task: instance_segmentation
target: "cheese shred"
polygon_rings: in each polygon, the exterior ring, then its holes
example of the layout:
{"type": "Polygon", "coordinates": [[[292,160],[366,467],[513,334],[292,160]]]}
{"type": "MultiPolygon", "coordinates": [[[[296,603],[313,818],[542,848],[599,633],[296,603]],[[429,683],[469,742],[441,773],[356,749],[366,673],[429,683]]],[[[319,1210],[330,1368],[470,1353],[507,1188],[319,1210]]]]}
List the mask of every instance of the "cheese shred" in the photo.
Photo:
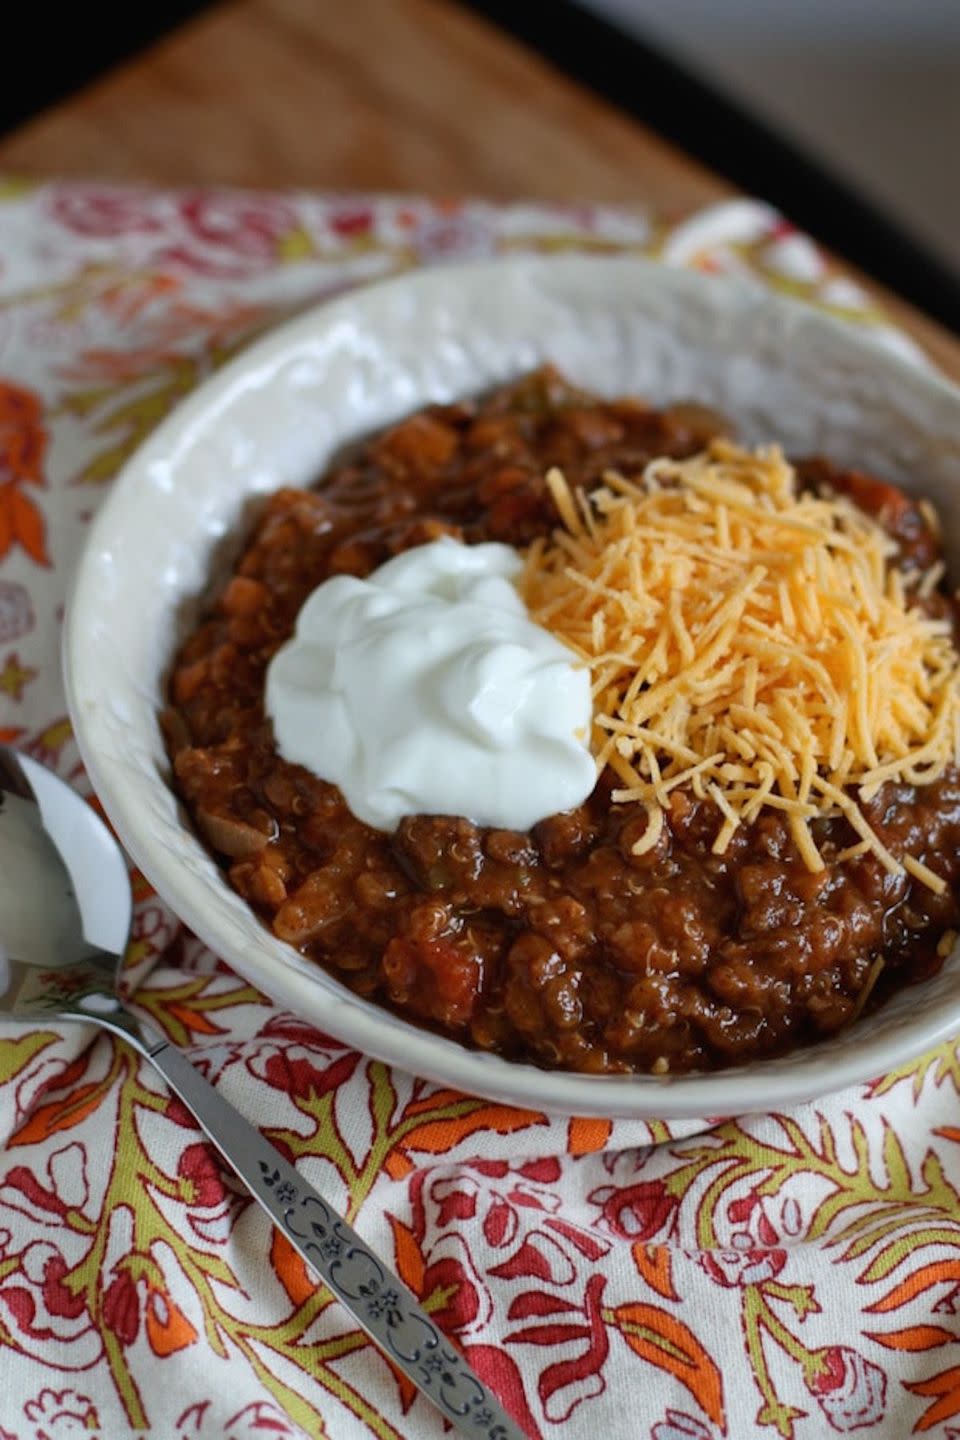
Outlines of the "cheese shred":
{"type": "Polygon", "coordinates": [[[684,784],[716,806],[719,828],[712,849],[722,855],[736,831],[767,807],[784,813],[798,851],[811,872],[825,867],[810,822],[842,813],[858,839],[835,857],[840,861],[871,853],[892,873],[907,873],[939,894],[945,883],[919,856],[893,854],[867,815],[883,783],[929,784],[960,759],[960,661],[947,623],[930,617],[922,605],[943,577],[940,565],[904,583],[895,543],[877,522],[841,495],[822,496],[800,491],[794,470],[777,447],[750,451],[719,439],[691,460],[655,459],[636,479],[609,473],[590,495],[572,491],[558,468],[545,478],[561,524],[551,538],[531,546],[518,584],[531,616],[565,642],[590,669],[594,696],[593,751],[624,785],[613,798],[645,806],[648,820],[639,853],[657,844],[671,791],[684,784]]]}

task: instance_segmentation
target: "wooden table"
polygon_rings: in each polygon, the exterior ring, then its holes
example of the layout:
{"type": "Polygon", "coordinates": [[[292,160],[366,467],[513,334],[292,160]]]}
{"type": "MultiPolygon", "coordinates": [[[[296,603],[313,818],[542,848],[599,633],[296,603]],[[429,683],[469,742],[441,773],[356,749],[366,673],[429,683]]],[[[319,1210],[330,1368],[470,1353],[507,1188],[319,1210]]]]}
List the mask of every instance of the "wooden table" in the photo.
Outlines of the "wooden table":
{"type": "MultiPolygon", "coordinates": [[[[0,170],[35,175],[76,175],[174,183],[209,183],[333,189],[378,189],[480,195],[496,199],[577,199],[646,206],[674,215],[732,194],[726,183],[451,0],[226,0],[91,88],[33,120],[0,143],[0,170]]],[[[960,342],[887,293],[880,298],[947,371],[960,380],[960,342]]]]}

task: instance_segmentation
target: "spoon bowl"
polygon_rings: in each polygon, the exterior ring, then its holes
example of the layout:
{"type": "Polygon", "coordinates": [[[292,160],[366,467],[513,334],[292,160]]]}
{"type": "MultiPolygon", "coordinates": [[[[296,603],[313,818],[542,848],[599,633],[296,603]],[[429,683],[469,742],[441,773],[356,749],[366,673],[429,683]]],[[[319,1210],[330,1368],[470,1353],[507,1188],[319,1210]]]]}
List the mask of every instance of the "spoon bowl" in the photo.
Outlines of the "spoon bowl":
{"type": "Polygon", "coordinates": [[[123,1015],[117,976],[132,921],[132,893],[125,859],[103,822],[81,796],[38,763],[0,746],[0,1016],[28,1021],[55,1010],[70,1018],[123,1015]]]}

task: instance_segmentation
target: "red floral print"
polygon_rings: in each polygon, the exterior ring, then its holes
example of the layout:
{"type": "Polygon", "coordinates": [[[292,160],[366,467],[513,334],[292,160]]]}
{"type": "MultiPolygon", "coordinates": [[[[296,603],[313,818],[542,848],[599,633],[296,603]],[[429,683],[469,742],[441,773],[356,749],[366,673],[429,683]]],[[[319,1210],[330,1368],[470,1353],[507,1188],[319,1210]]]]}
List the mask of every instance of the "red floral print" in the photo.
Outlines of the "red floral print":
{"type": "Polygon", "coordinates": [[[601,1306],[606,1283],[604,1276],[594,1275],[588,1278],[580,1306],[559,1298],[551,1304],[541,1292],[527,1292],[511,1304],[509,1318],[516,1320],[534,1319],[532,1323],[510,1332],[505,1343],[548,1347],[563,1357],[552,1361],[541,1371],[537,1383],[538,1394],[546,1417],[555,1423],[567,1421],[579,1405],[603,1392],[607,1384],[603,1371],[609,1352],[609,1337],[601,1306]]]}
{"type": "Polygon", "coordinates": [[[289,1016],[281,1014],[271,1018],[260,1032],[262,1042],[247,1063],[252,1073],[272,1087],[288,1095],[305,1098],[311,1095],[317,1097],[336,1089],[351,1077],[359,1061],[359,1055],[289,1016]]]}
{"type": "Polygon", "coordinates": [[[68,1440],[74,1436],[88,1436],[92,1440],[98,1440],[99,1422],[96,1408],[90,1398],[72,1389],[67,1388],[62,1390],[45,1389],[24,1407],[24,1415],[27,1420],[37,1426],[34,1435],[36,1440],[68,1440]]]}
{"type": "Polygon", "coordinates": [[[83,1296],[74,1293],[64,1281],[68,1272],[66,1262],[61,1254],[55,1253],[46,1260],[43,1271],[42,1290],[43,1299],[50,1314],[62,1318],[74,1320],[80,1317],[86,1309],[86,1302],[83,1296]]]}
{"type": "Polygon", "coordinates": [[[822,1351],[816,1358],[820,1360],[821,1367],[809,1382],[811,1392],[816,1398],[824,1416],[835,1431],[845,1433],[875,1425],[884,1416],[888,1378],[880,1367],[868,1361],[857,1351],[847,1345],[836,1345],[822,1351]]]}
{"type": "Polygon", "coordinates": [[[668,1227],[677,1207],[677,1200],[670,1195],[661,1181],[639,1183],[625,1187],[600,1187],[588,1196],[590,1203],[602,1206],[601,1225],[618,1238],[634,1241],[649,1241],[668,1227]]]}
{"type": "Polygon", "coordinates": [[[123,235],[156,234],[162,227],[162,204],[155,192],[128,186],[80,185],[59,185],[52,193],[49,211],[59,224],[79,235],[102,239],[112,239],[123,235]]]}
{"type": "Polygon", "coordinates": [[[209,1143],[199,1143],[189,1146],[182,1152],[177,1163],[177,1174],[183,1180],[187,1181],[192,1191],[192,1203],[203,1209],[214,1208],[223,1203],[226,1193],[219,1164],[209,1143]]]}
{"type": "Polygon", "coordinates": [[[203,276],[224,278],[246,276],[268,268],[282,259],[283,243],[298,233],[296,210],[281,197],[226,191],[211,192],[203,190],[185,193],[179,201],[179,213],[184,226],[184,236],[165,252],[165,262],[203,276]]]}
{"type": "Polygon", "coordinates": [[[131,1345],[136,1338],[140,1322],[140,1305],[136,1284],[127,1271],[123,1270],[112,1280],[103,1297],[102,1312],[105,1325],[115,1335],[122,1345],[131,1345]]]}
{"type": "Polygon", "coordinates": [[[724,1287],[733,1288],[759,1284],[778,1276],[787,1264],[787,1253],[782,1249],[750,1249],[706,1252],[698,1257],[700,1265],[711,1280],[724,1287]]]}

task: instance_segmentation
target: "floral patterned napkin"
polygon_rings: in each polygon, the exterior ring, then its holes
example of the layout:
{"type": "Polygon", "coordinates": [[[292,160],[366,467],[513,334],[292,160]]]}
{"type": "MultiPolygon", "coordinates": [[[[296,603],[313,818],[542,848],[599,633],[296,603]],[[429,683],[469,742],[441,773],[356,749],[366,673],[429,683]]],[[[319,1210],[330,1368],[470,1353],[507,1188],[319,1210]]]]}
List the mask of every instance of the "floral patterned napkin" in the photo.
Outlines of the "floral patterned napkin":
{"type": "MultiPolygon", "coordinates": [[[[929,1435],[960,1440],[960,1059],[952,1044],[874,1083],[787,1113],[724,1122],[697,1136],[660,1123],[563,1120],[449,1093],[357,1055],[271,1003],[199,946],[140,881],[133,956],[161,955],[139,999],[146,1013],[338,1205],[415,1290],[532,1437],[692,1440],[929,1435]]],[[[399,269],[515,250],[637,251],[714,272],[735,271],[876,328],[892,346],[913,350],[809,241],[762,204],[742,200],[678,221],[593,207],[507,206],[397,198],[0,184],[0,735],[85,786],[62,697],[57,648],[65,589],[90,516],[124,460],[166,411],[250,336],[306,304],[399,269]]],[[[434,1410],[389,1368],[220,1164],[184,1109],[125,1047],[80,1028],[31,1032],[21,1027],[0,1033],[0,1440],[111,1440],[150,1434],[165,1440],[253,1440],[254,1436],[392,1440],[443,1434],[434,1410]]]]}

